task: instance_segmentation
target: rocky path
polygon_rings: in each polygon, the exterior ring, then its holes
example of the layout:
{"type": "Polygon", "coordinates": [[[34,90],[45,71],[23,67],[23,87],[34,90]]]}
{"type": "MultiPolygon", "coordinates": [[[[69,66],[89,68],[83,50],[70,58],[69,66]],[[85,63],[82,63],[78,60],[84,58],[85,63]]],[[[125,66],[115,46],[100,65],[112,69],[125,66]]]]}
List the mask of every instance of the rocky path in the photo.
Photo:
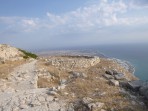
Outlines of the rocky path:
{"type": "Polygon", "coordinates": [[[58,111],[60,110],[65,111],[65,102],[57,98],[51,89],[45,88],[37,88],[37,82],[38,76],[35,70],[36,70],[36,64],[37,60],[34,60],[30,62],[20,66],[14,70],[11,74],[10,79],[9,77],[7,81],[0,81],[0,111],[58,111]]]}
{"type": "Polygon", "coordinates": [[[35,60],[31,62],[23,65],[15,69],[11,74],[11,76],[9,80],[10,82],[9,87],[10,87],[16,90],[25,90],[37,88],[37,76],[35,72],[36,67],[35,66],[35,65],[37,61],[35,60]]]}

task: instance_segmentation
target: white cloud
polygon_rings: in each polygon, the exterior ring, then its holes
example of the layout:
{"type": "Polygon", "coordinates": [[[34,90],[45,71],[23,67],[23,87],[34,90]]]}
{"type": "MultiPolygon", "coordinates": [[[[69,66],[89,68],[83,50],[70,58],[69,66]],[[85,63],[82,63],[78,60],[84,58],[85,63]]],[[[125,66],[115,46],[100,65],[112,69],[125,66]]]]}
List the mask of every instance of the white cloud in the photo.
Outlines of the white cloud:
{"type": "Polygon", "coordinates": [[[91,4],[84,7],[81,7],[73,11],[62,14],[56,15],[49,12],[46,13],[47,17],[48,18],[37,18],[17,17],[0,17],[0,24],[6,24],[8,30],[9,29],[17,29],[19,32],[19,30],[22,32],[29,32],[41,30],[47,30],[50,32],[55,33],[56,31],[56,34],[59,33],[81,32],[85,31],[98,30],[98,29],[112,26],[125,25],[133,25],[144,24],[148,23],[148,16],[142,17],[138,16],[138,15],[135,17],[129,17],[127,13],[128,13],[129,10],[135,8],[136,10],[136,4],[132,1],[134,0],[130,0],[130,3],[126,1],[120,0],[115,0],[111,1],[107,0],[94,0],[96,1],[95,4],[91,4]],[[125,16],[120,16],[123,15],[125,16]]]}
{"type": "MultiPolygon", "coordinates": [[[[80,8],[77,9],[77,10],[64,14],[60,15],[56,15],[49,13],[47,13],[47,15],[51,24],[55,24],[53,25],[57,27],[61,27],[72,30],[78,29],[76,30],[82,30],[82,31],[86,29],[86,30],[92,28],[104,27],[116,25],[133,25],[139,23],[143,23],[143,17],[141,17],[137,16],[137,18],[133,17],[120,17],[120,15],[125,14],[127,13],[130,8],[134,8],[129,6],[132,6],[121,0],[117,1],[108,2],[108,0],[101,0],[101,2],[80,8]]],[[[148,23],[148,20],[146,20],[145,23],[148,23]]]]}
{"type": "Polygon", "coordinates": [[[16,17],[0,17],[0,32],[1,42],[4,41],[20,44],[29,47],[35,44],[39,47],[39,45],[41,42],[44,47],[48,46],[55,47],[64,46],[89,45],[101,43],[107,43],[105,44],[112,43],[130,42],[148,41],[147,37],[148,33],[147,31],[148,25],[148,17],[147,10],[148,12],[148,7],[142,5],[137,3],[132,0],[91,0],[94,1],[84,6],[69,12],[61,14],[56,14],[47,12],[45,17],[43,18],[16,17]],[[29,43],[24,41],[30,39],[29,43]]]}
{"type": "Polygon", "coordinates": [[[29,19],[27,20],[22,20],[24,26],[28,26],[35,27],[36,25],[35,21],[29,19]]]}

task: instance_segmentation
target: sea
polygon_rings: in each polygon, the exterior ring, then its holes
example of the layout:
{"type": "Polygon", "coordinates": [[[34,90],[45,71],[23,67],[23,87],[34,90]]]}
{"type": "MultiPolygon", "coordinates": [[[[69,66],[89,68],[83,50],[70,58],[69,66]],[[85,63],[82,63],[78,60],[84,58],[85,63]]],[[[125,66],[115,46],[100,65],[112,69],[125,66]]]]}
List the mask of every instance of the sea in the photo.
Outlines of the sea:
{"type": "Polygon", "coordinates": [[[73,54],[88,55],[99,56],[103,57],[114,58],[119,59],[123,61],[128,61],[134,68],[135,69],[134,74],[137,77],[141,80],[148,80],[148,44],[119,44],[117,45],[100,45],[85,47],[80,47],[64,48],[51,50],[47,51],[47,50],[43,53],[41,54],[43,55],[48,53],[50,55],[58,54],[60,52],[62,54],[66,54],[70,53],[73,54]]]}
{"type": "Polygon", "coordinates": [[[130,64],[134,66],[135,70],[134,75],[140,79],[143,80],[148,80],[148,44],[125,44],[127,45],[123,44],[125,45],[109,45],[97,47],[98,48],[94,50],[97,50],[101,52],[105,55],[111,58],[116,58],[122,60],[124,60],[130,62],[130,64]]]}

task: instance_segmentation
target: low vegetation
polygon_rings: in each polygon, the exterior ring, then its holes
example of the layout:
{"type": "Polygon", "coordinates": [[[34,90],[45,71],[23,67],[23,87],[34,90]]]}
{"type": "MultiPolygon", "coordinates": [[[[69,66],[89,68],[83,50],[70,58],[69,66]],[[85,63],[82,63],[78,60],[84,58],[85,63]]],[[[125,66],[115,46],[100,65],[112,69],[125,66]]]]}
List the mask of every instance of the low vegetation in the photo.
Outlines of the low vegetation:
{"type": "Polygon", "coordinates": [[[18,50],[24,53],[24,54],[23,58],[25,59],[32,58],[36,59],[38,56],[37,55],[30,52],[25,51],[25,50],[20,49],[18,50]]]}

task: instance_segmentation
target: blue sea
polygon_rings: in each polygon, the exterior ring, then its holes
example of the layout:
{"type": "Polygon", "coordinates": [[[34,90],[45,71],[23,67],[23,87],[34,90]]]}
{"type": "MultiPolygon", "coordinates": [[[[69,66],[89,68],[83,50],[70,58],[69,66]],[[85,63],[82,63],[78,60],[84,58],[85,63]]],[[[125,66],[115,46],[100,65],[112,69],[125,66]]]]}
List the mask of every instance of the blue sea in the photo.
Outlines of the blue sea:
{"type": "Polygon", "coordinates": [[[148,80],[148,44],[126,44],[124,45],[105,45],[92,47],[91,51],[97,51],[102,53],[107,56],[111,58],[115,58],[123,60],[128,61],[135,67],[135,71],[134,75],[136,75],[139,79],[144,80],[148,80]]]}

